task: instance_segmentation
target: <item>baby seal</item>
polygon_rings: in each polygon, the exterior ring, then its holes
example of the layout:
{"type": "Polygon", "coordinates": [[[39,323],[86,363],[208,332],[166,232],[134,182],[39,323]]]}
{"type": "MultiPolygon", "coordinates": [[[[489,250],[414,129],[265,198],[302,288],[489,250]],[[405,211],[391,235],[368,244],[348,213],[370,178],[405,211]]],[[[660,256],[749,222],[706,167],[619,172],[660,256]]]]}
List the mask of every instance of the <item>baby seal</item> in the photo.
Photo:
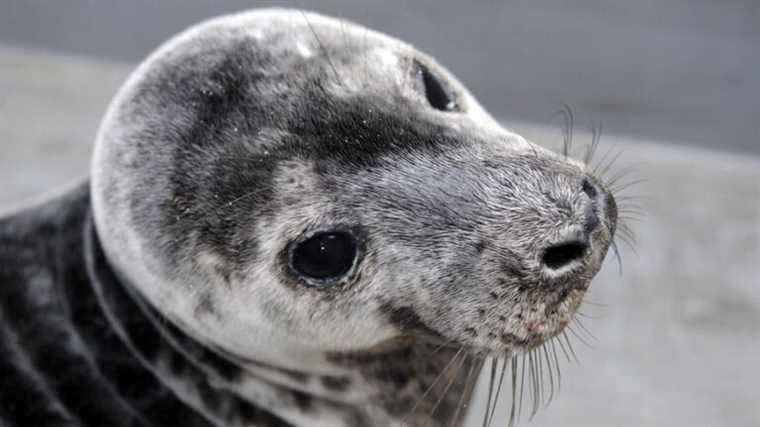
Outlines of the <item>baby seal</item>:
{"type": "Polygon", "coordinates": [[[138,67],[114,98],[98,133],[89,182],[63,196],[0,221],[0,424],[10,426],[282,426],[460,425],[484,356],[509,357],[529,351],[560,333],[570,321],[607,253],[618,215],[612,195],[584,164],[546,150],[501,127],[454,77],[430,57],[397,40],[356,25],[310,13],[284,10],[258,10],[213,19],[187,30],[163,45],[138,67]]]}

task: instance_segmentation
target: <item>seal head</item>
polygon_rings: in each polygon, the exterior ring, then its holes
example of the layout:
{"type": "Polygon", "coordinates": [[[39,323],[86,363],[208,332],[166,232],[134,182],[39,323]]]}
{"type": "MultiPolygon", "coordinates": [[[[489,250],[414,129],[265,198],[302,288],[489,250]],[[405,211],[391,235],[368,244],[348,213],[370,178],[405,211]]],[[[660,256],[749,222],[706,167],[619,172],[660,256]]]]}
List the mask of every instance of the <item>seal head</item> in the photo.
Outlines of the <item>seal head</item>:
{"type": "Polygon", "coordinates": [[[136,288],[156,309],[200,341],[234,354],[299,369],[321,369],[325,354],[371,348],[401,336],[431,337],[495,355],[526,350],[559,333],[570,320],[604,258],[616,227],[615,199],[582,164],[546,150],[499,126],[448,71],[410,46],[376,32],[313,14],[266,10],[218,18],[192,28],[161,47],[140,66],[115,98],[99,132],[93,164],[92,193],[96,226],[106,254],[121,278],[136,288]]]}

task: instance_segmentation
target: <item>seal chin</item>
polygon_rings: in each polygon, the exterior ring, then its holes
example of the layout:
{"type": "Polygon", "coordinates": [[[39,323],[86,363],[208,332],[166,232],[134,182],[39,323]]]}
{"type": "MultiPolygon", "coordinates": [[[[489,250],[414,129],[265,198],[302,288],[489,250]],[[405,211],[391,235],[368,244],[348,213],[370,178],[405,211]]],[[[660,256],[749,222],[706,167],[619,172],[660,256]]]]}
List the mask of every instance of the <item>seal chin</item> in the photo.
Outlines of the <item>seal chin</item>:
{"type": "Polygon", "coordinates": [[[557,300],[551,304],[547,304],[546,309],[540,314],[527,319],[510,332],[504,332],[497,347],[502,352],[505,345],[513,353],[525,353],[530,351],[561,334],[565,328],[573,319],[583,301],[588,284],[583,287],[574,288],[562,292],[557,300]]]}
{"type": "Polygon", "coordinates": [[[561,290],[546,292],[534,302],[530,302],[531,298],[515,304],[509,314],[495,315],[495,319],[486,319],[483,332],[473,336],[468,336],[461,340],[451,339],[452,345],[463,347],[470,353],[482,356],[509,357],[518,354],[527,353],[562,334],[568,324],[572,321],[582,302],[591,280],[589,280],[561,290]]]}

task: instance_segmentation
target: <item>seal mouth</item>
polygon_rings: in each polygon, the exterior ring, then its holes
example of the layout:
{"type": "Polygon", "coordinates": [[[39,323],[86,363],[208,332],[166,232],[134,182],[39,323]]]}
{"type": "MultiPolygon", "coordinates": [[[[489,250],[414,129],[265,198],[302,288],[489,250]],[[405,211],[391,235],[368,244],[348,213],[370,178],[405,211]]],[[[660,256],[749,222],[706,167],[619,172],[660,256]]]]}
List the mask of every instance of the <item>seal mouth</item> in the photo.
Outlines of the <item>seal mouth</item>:
{"type": "Polygon", "coordinates": [[[492,356],[502,355],[506,351],[512,353],[528,353],[554,338],[564,333],[567,326],[574,321],[578,309],[582,303],[588,284],[578,285],[545,295],[544,294],[541,302],[535,305],[527,304],[521,304],[517,312],[513,312],[511,317],[517,321],[509,322],[506,329],[498,330],[496,339],[492,345],[488,346],[492,356]]]}
{"type": "Polygon", "coordinates": [[[473,356],[484,358],[501,358],[527,354],[540,348],[545,344],[555,339],[562,339],[568,325],[577,320],[575,317],[590,284],[590,280],[568,288],[549,293],[541,292],[540,300],[540,309],[536,309],[536,304],[521,304],[519,311],[512,313],[508,316],[495,313],[491,321],[498,324],[487,329],[485,336],[489,338],[485,341],[439,331],[430,327],[406,329],[403,334],[383,340],[372,346],[358,350],[341,351],[342,354],[361,354],[366,356],[395,352],[402,348],[419,343],[425,343],[436,349],[447,348],[464,351],[473,356]],[[504,320],[515,320],[507,327],[503,327],[504,320]]]}

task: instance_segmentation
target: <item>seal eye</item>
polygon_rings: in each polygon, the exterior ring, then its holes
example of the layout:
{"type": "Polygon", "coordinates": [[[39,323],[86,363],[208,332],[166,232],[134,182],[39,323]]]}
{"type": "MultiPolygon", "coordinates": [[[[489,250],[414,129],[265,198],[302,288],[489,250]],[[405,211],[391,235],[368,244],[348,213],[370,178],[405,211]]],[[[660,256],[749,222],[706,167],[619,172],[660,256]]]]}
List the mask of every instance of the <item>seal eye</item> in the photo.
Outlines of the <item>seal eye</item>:
{"type": "Polygon", "coordinates": [[[435,109],[448,112],[452,111],[456,111],[460,108],[455,101],[452,93],[436,76],[432,74],[428,68],[420,63],[415,61],[415,76],[417,81],[417,85],[423,90],[428,103],[435,109]]]}
{"type": "Polygon", "coordinates": [[[291,257],[291,266],[298,273],[313,279],[335,279],[347,273],[353,264],[357,253],[357,244],[352,235],[346,232],[335,232],[331,231],[319,233],[300,243],[293,249],[291,257]]]}

